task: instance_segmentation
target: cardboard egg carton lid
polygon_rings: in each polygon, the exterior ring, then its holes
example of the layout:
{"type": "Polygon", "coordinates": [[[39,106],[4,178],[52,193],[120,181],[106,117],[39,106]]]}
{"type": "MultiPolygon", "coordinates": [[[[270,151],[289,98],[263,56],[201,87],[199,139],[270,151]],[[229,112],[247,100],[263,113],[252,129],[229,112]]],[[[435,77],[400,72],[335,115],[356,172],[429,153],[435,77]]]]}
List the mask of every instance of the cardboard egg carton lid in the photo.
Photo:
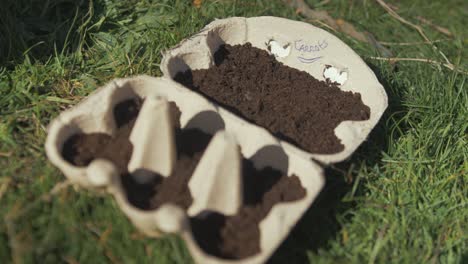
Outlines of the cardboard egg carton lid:
{"type": "MultiPolygon", "coordinates": [[[[184,40],[180,44],[164,53],[161,69],[166,78],[174,78],[177,73],[189,70],[207,69],[215,65],[213,55],[223,43],[233,45],[251,43],[253,47],[266,50],[275,56],[277,60],[285,65],[308,73],[318,80],[329,80],[338,84],[341,90],[360,93],[363,103],[370,108],[370,119],[362,121],[343,121],[335,128],[334,132],[344,146],[343,151],[333,154],[310,153],[285,141],[279,142],[286,149],[308,159],[313,159],[325,164],[340,162],[348,158],[367,137],[378,121],[387,107],[387,96],[384,89],[373,72],[359,56],[341,40],[326,31],[306,23],[275,17],[254,17],[250,18],[235,17],[225,19],[215,20],[193,36],[184,40]]],[[[218,106],[222,112],[228,111],[218,106]]]]}

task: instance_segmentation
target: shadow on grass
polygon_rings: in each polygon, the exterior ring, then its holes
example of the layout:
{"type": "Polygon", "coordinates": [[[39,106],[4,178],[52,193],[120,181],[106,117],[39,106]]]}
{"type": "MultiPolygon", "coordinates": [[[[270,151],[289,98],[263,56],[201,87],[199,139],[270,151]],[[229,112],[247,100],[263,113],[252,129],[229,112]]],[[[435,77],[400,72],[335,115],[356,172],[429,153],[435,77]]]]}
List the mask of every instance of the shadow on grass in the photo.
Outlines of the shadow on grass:
{"type": "Polygon", "coordinates": [[[1,7],[4,12],[0,16],[0,59],[0,66],[6,66],[13,67],[15,61],[22,59],[26,53],[31,56],[37,59],[47,58],[56,52],[71,51],[79,47],[81,40],[80,27],[84,24],[90,15],[89,10],[90,0],[51,0],[47,1],[39,0],[2,0],[1,7]]]}
{"type": "MultiPolygon", "coordinates": [[[[289,236],[270,259],[267,263],[309,263],[307,252],[313,252],[317,253],[320,249],[326,250],[330,247],[330,242],[336,239],[341,231],[341,226],[337,218],[338,215],[342,215],[356,207],[356,202],[343,202],[343,198],[350,192],[353,187],[354,182],[347,182],[346,172],[352,171],[352,167],[364,163],[369,167],[377,166],[381,165],[382,153],[388,151],[392,128],[397,125],[403,133],[406,129],[403,124],[395,124],[395,120],[400,120],[407,112],[406,107],[401,104],[402,92],[404,88],[395,84],[383,76],[380,69],[373,65],[368,63],[387,92],[389,105],[383,116],[377,125],[372,131],[368,138],[357,150],[349,160],[325,168],[325,174],[326,182],[323,189],[313,204],[292,231],[289,236]]],[[[357,189],[356,193],[362,193],[365,189],[365,182],[361,181],[357,189]]],[[[344,220],[346,222],[352,221],[351,217],[347,216],[344,220]]],[[[393,135],[395,139],[400,135],[393,135]]],[[[357,175],[351,174],[353,178],[357,175]]]]}

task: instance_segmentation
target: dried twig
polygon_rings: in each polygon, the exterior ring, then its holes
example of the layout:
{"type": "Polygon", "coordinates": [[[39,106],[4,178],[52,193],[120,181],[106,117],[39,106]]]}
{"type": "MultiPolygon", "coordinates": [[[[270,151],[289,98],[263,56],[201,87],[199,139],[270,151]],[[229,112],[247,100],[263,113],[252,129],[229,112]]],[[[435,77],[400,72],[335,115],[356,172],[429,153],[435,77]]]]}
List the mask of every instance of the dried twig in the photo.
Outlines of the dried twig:
{"type": "Polygon", "coordinates": [[[368,43],[374,46],[378,50],[380,51],[383,56],[392,56],[391,51],[387,49],[376,41],[374,36],[368,32],[361,32],[357,30],[352,24],[342,19],[338,19],[336,20],[332,17],[325,11],[318,11],[311,8],[302,0],[284,0],[284,2],[295,9],[296,9],[296,12],[311,20],[318,21],[322,21],[328,26],[325,26],[332,29],[335,31],[340,31],[355,39],[359,41],[368,43]]]}
{"type": "Polygon", "coordinates": [[[41,196],[40,199],[44,200],[48,200],[52,197],[51,196],[58,194],[58,193],[72,185],[72,184],[68,179],[66,180],[65,180],[56,184],[48,193],[41,196]]]}
{"type": "Polygon", "coordinates": [[[392,52],[381,44],[373,35],[368,32],[366,32],[367,38],[369,43],[370,43],[379,50],[384,57],[391,57],[393,56],[392,52]]]}
{"type": "Polygon", "coordinates": [[[319,6],[323,6],[329,3],[331,0],[324,0],[315,5],[316,7],[319,6]]]}
{"type": "Polygon", "coordinates": [[[394,11],[395,7],[392,7],[382,0],[376,0],[390,15],[402,23],[411,27],[417,30],[424,40],[424,42],[403,42],[399,43],[391,42],[383,42],[377,41],[371,33],[367,32],[358,32],[353,25],[341,19],[334,20],[326,11],[318,11],[311,8],[302,0],[283,0],[288,5],[296,9],[296,12],[311,20],[319,23],[323,26],[335,31],[340,31],[360,41],[368,43],[378,49],[384,57],[368,57],[371,59],[387,61],[393,63],[400,61],[406,61],[421,62],[443,67],[464,74],[468,74],[467,70],[460,69],[449,61],[445,54],[433,44],[444,40],[439,40],[433,41],[428,38],[421,27],[410,22],[400,16],[394,11]],[[416,44],[428,44],[444,58],[445,62],[442,62],[430,59],[422,58],[392,58],[392,52],[382,45],[399,45],[403,46],[408,45],[414,45],[416,44]]]}
{"type": "Polygon", "coordinates": [[[434,43],[436,43],[446,41],[445,39],[438,39],[440,40],[436,40],[429,42],[424,41],[414,42],[389,42],[379,41],[380,44],[388,46],[394,46],[392,45],[399,46],[406,46],[423,45],[431,45],[434,43]]]}
{"type": "Polygon", "coordinates": [[[325,11],[320,11],[314,10],[307,5],[303,0],[285,0],[286,4],[287,4],[295,9],[297,13],[301,14],[305,17],[310,19],[314,19],[323,21],[331,27],[336,30],[340,29],[338,25],[332,17],[325,11]]]}
{"type": "Polygon", "coordinates": [[[366,33],[364,33],[357,31],[353,25],[347,22],[342,19],[337,19],[336,22],[342,32],[349,35],[362,42],[368,42],[368,40],[365,34],[366,33]]]}
{"type": "Polygon", "coordinates": [[[6,178],[6,179],[0,186],[0,200],[1,200],[3,196],[6,192],[10,184],[11,180],[11,178],[6,178]]]}
{"type": "Polygon", "coordinates": [[[367,57],[370,59],[385,61],[390,61],[388,62],[394,63],[400,61],[406,61],[421,62],[431,64],[437,66],[442,66],[449,69],[463,74],[467,74],[468,76],[468,71],[462,70],[464,69],[459,69],[457,68],[452,64],[445,63],[434,60],[423,58],[397,58],[377,57],[367,57]]]}
{"type": "Polygon", "coordinates": [[[113,255],[111,251],[105,243],[103,243],[103,236],[107,236],[109,234],[105,234],[106,232],[110,232],[111,229],[107,228],[105,232],[104,230],[104,234],[95,226],[89,223],[86,223],[85,225],[92,234],[99,240],[99,244],[103,247],[104,251],[104,253],[111,263],[121,263],[118,258],[114,255],[113,255]]]}
{"type": "Polygon", "coordinates": [[[14,153],[11,151],[9,152],[0,152],[0,157],[9,157],[14,153]]]}
{"type": "MultiPolygon", "coordinates": [[[[422,37],[426,42],[431,42],[431,40],[427,37],[422,28],[418,25],[412,23],[403,18],[397,13],[386,3],[382,0],[376,0],[389,14],[397,20],[404,24],[405,24],[415,29],[422,37]]],[[[450,65],[451,68],[455,68],[455,67],[448,59],[443,52],[438,49],[435,45],[432,45],[433,49],[438,52],[439,52],[446,62],[446,64],[450,65]]]]}
{"type": "Polygon", "coordinates": [[[332,31],[338,33],[338,31],[334,28],[330,26],[324,22],[318,19],[313,19],[315,20],[306,20],[307,22],[319,24],[319,25],[332,31]]]}
{"type": "Polygon", "coordinates": [[[423,17],[419,16],[417,16],[416,19],[425,24],[433,28],[443,34],[449,37],[453,37],[453,33],[451,33],[449,29],[440,26],[435,24],[428,20],[423,17]]]}

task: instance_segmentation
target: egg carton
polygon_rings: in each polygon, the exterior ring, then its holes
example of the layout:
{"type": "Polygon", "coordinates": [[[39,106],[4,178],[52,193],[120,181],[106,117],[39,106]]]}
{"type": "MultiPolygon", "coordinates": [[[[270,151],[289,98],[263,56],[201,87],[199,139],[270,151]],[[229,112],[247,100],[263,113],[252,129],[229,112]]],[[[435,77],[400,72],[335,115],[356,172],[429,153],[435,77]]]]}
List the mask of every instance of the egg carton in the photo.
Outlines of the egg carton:
{"type": "Polygon", "coordinates": [[[373,72],[359,56],[341,40],[326,31],[306,23],[275,17],[238,17],[216,20],[205,27],[197,34],[183,41],[177,46],[165,53],[161,65],[161,69],[165,77],[173,79],[177,73],[189,70],[207,69],[215,65],[214,54],[222,44],[233,45],[251,43],[253,47],[268,51],[275,56],[278,61],[288,66],[308,73],[319,80],[328,80],[337,84],[341,90],[360,93],[363,103],[370,108],[370,119],[362,121],[344,121],[335,128],[334,132],[344,146],[343,150],[337,153],[331,154],[310,153],[295,146],[285,141],[279,141],[283,147],[305,158],[316,160],[324,164],[336,163],[347,159],[366,138],[377,123],[388,105],[386,93],[373,72]]]}
{"type": "MultiPolygon", "coordinates": [[[[157,237],[165,233],[179,233],[185,241],[196,263],[261,263],[267,260],[288,234],[316,197],[324,185],[323,170],[319,165],[281,147],[277,139],[264,129],[250,124],[237,118],[201,97],[169,79],[144,76],[138,76],[133,78],[117,79],[96,91],[76,106],[64,112],[49,125],[46,146],[46,152],[51,162],[61,170],[70,181],[81,186],[105,191],[113,195],[118,205],[135,226],[148,236],[157,237]],[[117,128],[113,114],[114,107],[119,103],[136,97],[143,98],[144,102],[130,134],[130,141],[133,145],[133,152],[127,169],[131,173],[143,168],[168,176],[175,165],[174,126],[169,109],[169,102],[174,102],[180,110],[180,125],[182,129],[197,128],[206,133],[214,135],[197,166],[189,183],[189,188],[193,197],[193,202],[186,212],[178,206],[167,204],[153,210],[143,210],[130,203],[122,184],[116,167],[109,161],[102,159],[96,159],[87,166],[81,167],[74,166],[63,158],[62,149],[66,140],[78,133],[105,133],[113,136],[117,128]],[[252,160],[256,168],[272,167],[290,175],[297,175],[306,193],[305,197],[297,201],[276,204],[269,213],[260,223],[260,253],[238,261],[222,259],[205,253],[197,243],[191,230],[188,218],[206,210],[216,211],[228,215],[234,215],[242,204],[241,190],[242,186],[240,164],[242,156],[252,160]]],[[[145,175],[141,175],[140,181],[144,182],[145,175]]]]}
{"type": "MultiPolygon", "coordinates": [[[[366,138],[387,107],[387,97],[383,88],[373,73],[358,55],[336,37],[325,31],[308,24],[275,17],[262,17],[246,18],[236,17],[213,21],[197,34],[183,41],[177,46],[164,54],[161,67],[164,77],[156,78],[145,76],[114,80],[96,91],[76,106],[62,113],[49,125],[45,148],[50,161],[61,170],[70,181],[84,187],[105,191],[113,195],[118,205],[136,227],[149,236],[157,237],[165,233],[179,233],[184,240],[196,263],[261,263],[266,261],[281,243],[314,200],[324,185],[323,170],[317,162],[327,164],[341,161],[349,157],[366,138]],[[327,79],[338,84],[342,90],[360,93],[363,103],[370,108],[370,119],[363,121],[344,121],[334,131],[344,146],[344,150],[334,154],[309,153],[287,142],[275,138],[267,130],[245,120],[174,81],[174,76],[181,71],[201,69],[206,69],[214,65],[213,55],[222,44],[243,44],[247,42],[269,52],[285,65],[307,72],[319,80],[327,79]],[[170,117],[168,102],[174,102],[181,111],[180,124],[182,129],[197,128],[213,136],[188,185],[194,200],[186,212],[173,204],[166,204],[154,210],[141,210],[130,203],[121,182],[115,165],[103,159],[95,160],[85,167],[74,166],[64,159],[61,152],[65,141],[75,134],[99,132],[113,135],[117,129],[113,114],[114,107],[119,103],[137,97],[145,99],[130,136],[134,149],[128,167],[129,172],[135,172],[140,168],[145,168],[163,175],[169,175],[175,164],[173,124],[170,117]],[[208,254],[198,246],[190,227],[189,218],[204,210],[216,211],[228,215],[234,214],[242,203],[240,192],[242,185],[239,169],[241,156],[251,159],[258,169],[269,166],[291,175],[297,175],[306,191],[306,196],[298,201],[276,204],[260,223],[260,252],[250,257],[239,260],[222,259],[208,254]]],[[[145,175],[141,175],[140,181],[145,181],[145,175]]]]}

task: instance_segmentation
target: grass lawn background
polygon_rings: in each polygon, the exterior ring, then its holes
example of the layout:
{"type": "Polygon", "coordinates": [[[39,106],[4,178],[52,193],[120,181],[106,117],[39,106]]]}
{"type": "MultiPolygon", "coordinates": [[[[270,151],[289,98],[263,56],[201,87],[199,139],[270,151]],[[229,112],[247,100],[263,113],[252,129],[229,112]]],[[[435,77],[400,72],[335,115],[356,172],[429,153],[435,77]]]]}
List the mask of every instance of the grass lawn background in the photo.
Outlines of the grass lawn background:
{"type": "MultiPolygon", "coordinates": [[[[199,10],[190,1],[110,0],[2,0],[0,20],[0,262],[77,263],[190,263],[191,258],[182,241],[175,235],[158,240],[145,238],[129,222],[110,197],[70,187],[48,197],[49,191],[65,177],[47,161],[43,147],[48,123],[61,111],[77,103],[95,89],[113,78],[141,74],[160,76],[159,65],[161,52],[196,32],[216,17],[271,15],[306,21],[280,0],[203,1],[199,10]]],[[[399,62],[395,66],[368,58],[381,55],[373,47],[342,34],[334,32],[367,61],[389,94],[389,107],[376,129],[350,160],[327,169],[327,181],[325,189],[285,242],[270,260],[274,263],[468,263],[468,102],[467,75],[423,63],[413,62],[399,62]]],[[[423,27],[430,40],[443,40],[435,44],[455,64],[468,70],[468,2],[461,0],[445,1],[401,0],[392,2],[402,17],[418,24],[416,17],[421,16],[449,29],[455,37],[449,38],[427,26],[423,27]]],[[[371,32],[380,42],[419,42],[423,40],[415,30],[393,19],[374,0],[337,0],[324,4],[320,1],[308,1],[311,7],[329,12],[333,17],[347,20],[358,29],[371,32]]],[[[395,45],[387,46],[396,57],[428,58],[441,61],[442,57],[427,44],[405,46],[395,45]]]]}

